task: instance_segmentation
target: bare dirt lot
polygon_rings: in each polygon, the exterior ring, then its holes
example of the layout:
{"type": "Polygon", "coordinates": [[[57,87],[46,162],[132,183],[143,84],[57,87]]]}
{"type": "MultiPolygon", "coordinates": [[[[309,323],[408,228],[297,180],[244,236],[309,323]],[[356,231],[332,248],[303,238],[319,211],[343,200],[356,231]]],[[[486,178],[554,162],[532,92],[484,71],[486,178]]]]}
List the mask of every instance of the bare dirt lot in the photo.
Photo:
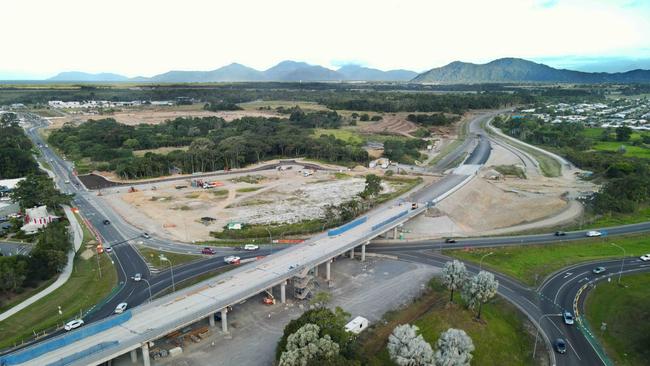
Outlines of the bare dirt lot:
{"type": "MultiPolygon", "coordinates": [[[[271,223],[292,223],[322,217],[324,206],[329,204],[336,205],[355,196],[364,189],[365,181],[364,177],[365,169],[358,169],[344,173],[337,173],[318,171],[307,177],[301,172],[302,166],[293,166],[286,170],[275,170],[225,176],[206,180],[218,182],[216,188],[206,189],[191,186],[191,180],[186,180],[156,184],[154,191],[150,185],[138,188],[136,192],[128,193],[128,187],[121,187],[105,190],[102,197],[130,222],[149,232],[154,232],[176,240],[186,241],[207,240],[211,231],[221,231],[224,226],[232,221],[252,224],[271,223]],[[176,189],[181,184],[184,188],[176,189]]],[[[383,193],[394,192],[399,182],[383,182],[383,193]]]]}
{"type": "Polygon", "coordinates": [[[375,123],[367,124],[359,129],[363,133],[371,133],[392,134],[403,135],[409,137],[413,137],[409,134],[419,129],[415,123],[411,122],[406,119],[407,113],[391,113],[389,114],[384,114],[382,120],[375,123]]]}
{"type": "Polygon", "coordinates": [[[275,117],[280,116],[272,111],[258,110],[222,111],[215,112],[203,110],[201,105],[193,105],[191,106],[147,107],[141,107],[123,108],[119,111],[113,113],[100,115],[81,111],[69,112],[66,117],[60,117],[48,118],[52,123],[50,128],[59,128],[68,122],[74,122],[78,123],[86,121],[90,119],[114,118],[117,122],[129,125],[136,125],[141,123],[148,124],[157,124],[180,117],[203,117],[214,116],[222,118],[227,121],[231,121],[245,116],[258,117],[275,117]]]}
{"type": "Polygon", "coordinates": [[[582,192],[594,191],[596,187],[591,183],[579,180],[574,173],[578,170],[571,170],[559,177],[554,178],[544,177],[535,166],[525,167],[516,154],[498,145],[492,144],[493,149],[489,160],[476,178],[451,196],[437,205],[435,210],[431,210],[429,214],[418,217],[405,225],[405,239],[451,236],[494,235],[517,231],[526,230],[563,224],[575,219],[582,214],[582,206],[573,199],[582,192]],[[503,176],[493,179],[494,167],[501,165],[514,165],[526,170],[527,179],[511,176],[503,176]]]}

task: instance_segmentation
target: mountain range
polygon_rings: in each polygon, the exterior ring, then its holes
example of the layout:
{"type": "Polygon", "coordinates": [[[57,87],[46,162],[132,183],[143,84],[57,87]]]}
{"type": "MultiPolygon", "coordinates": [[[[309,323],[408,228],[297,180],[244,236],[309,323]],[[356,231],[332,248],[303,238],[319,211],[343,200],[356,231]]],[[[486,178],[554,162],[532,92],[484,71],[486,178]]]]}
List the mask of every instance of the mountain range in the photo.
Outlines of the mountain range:
{"type": "Polygon", "coordinates": [[[346,65],[337,70],[333,70],[317,65],[311,65],[304,62],[288,61],[283,61],[267,70],[261,71],[236,63],[231,64],[211,71],[171,71],[150,77],[139,77],[131,78],[114,74],[92,74],[80,72],[63,72],[47,80],[50,81],[95,81],[99,82],[106,81],[114,82],[120,81],[172,83],[183,82],[224,82],[281,81],[287,82],[310,81],[408,81],[419,75],[415,72],[406,70],[395,70],[385,71],[354,65],[346,65]]]}
{"type": "Polygon", "coordinates": [[[283,61],[267,70],[261,71],[236,63],[231,64],[211,71],[171,71],[150,77],[140,77],[130,78],[112,73],[91,74],[80,72],[63,72],[47,80],[49,81],[96,82],[122,82],[127,81],[165,83],[198,82],[243,82],[266,81],[294,82],[339,81],[393,81],[417,83],[450,84],[495,83],[619,83],[650,82],[650,70],[637,69],[625,72],[610,73],[600,72],[585,72],[556,68],[519,58],[501,58],[485,64],[476,64],[457,61],[419,74],[412,71],[399,69],[386,71],[355,65],[345,65],[336,70],[329,69],[322,66],[293,61],[283,61]]]}
{"type": "Polygon", "coordinates": [[[638,69],[625,72],[610,73],[600,72],[585,72],[553,68],[546,65],[518,58],[501,58],[485,64],[475,64],[456,61],[442,67],[432,69],[421,74],[410,81],[414,83],[454,84],[477,83],[516,83],[521,82],[544,83],[619,83],[650,82],[650,70],[644,70],[638,69]]]}

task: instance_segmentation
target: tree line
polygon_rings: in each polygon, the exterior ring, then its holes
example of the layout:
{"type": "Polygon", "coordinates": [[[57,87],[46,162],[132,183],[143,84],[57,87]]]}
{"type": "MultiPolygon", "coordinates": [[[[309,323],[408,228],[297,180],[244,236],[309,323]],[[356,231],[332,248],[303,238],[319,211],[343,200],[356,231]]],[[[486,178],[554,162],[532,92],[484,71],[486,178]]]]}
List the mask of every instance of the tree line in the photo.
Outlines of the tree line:
{"type": "Polygon", "coordinates": [[[62,271],[67,263],[67,254],[70,249],[70,243],[67,229],[64,222],[53,222],[36,234],[36,243],[29,255],[0,256],[0,289],[5,295],[13,293],[20,293],[27,287],[31,287],[35,286],[40,282],[51,278],[62,271]]]}
{"type": "Polygon", "coordinates": [[[407,116],[407,120],[412,122],[426,126],[446,126],[451,124],[460,120],[460,116],[455,115],[451,116],[448,116],[443,113],[436,113],[432,114],[410,114],[407,116]]]}
{"type": "Polygon", "coordinates": [[[13,113],[0,114],[0,179],[7,179],[23,177],[28,174],[38,171],[38,166],[33,156],[33,145],[22,129],[19,125],[17,115],[13,113]]]}
{"type": "Polygon", "coordinates": [[[102,170],[112,170],[125,179],[152,177],[168,175],[173,168],[188,173],[237,168],[273,157],[304,157],[338,163],[364,163],[368,161],[368,153],[359,146],[353,146],[330,135],[312,136],[313,127],[333,128],[340,125],[341,117],[335,112],[323,112],[305,113],[298,110],[293,112],[289,119],[254,117],[246,117],[226,123],[223,119],[215,117],[191,118],[177,118],[158,125],[147,125],[127,126],[112,119],[92,120],[78,126],[67,124],[50,135],[49,142],[74,160],[86,157],[103,164],[96,166],[102,170]],[[186,147],[186,151],[179,149],[165,155],[149,152],[141,157],[134,156],[133,151],[139,149],[150,149],[160,147],[186,147]]]}

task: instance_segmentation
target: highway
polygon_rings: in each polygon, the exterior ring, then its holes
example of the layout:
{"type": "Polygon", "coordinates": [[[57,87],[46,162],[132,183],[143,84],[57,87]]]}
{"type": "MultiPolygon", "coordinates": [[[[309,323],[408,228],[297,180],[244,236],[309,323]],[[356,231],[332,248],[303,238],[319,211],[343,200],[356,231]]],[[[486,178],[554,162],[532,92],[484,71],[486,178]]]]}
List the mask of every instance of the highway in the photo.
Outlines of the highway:
{"type": "MultiPolygon", "coordinates": [[[[148,302],[149,287],[146,281],[136,282],[130,279],[136,273],[141,273],[151,286],[151,294],[160,293],[171,286],[171,278],[169,269],[152,276],[140,255],[130,244],[139,243],[155,248],[184,253],[198,253],[201,249],[193,245],[155,239],[144,239],[141,232],[126,222],[101,200],[95,198],[93,193],[82,189],[72,171],[71,165],[61,159],[48,148],[43,146],[41,150],[55,172],[57,184],[64,191],[75,194],[74,203],[97,230],[105,244],[111,245],[114,249],[111,255],[115,262],[121,287],[109,300],[89,314],[86,319],[90,322],[110,316],[118,302],[128,302],[131,307],[148,302]],[[103,219],[110,219],[111,225],[103,225],[103,219]],[[64,180],[69,180],[73,184],[67,184],[64,180]]],[[[472,247],[547,243],[584,238],[584,231],[576,231],[560,237],[550,234],[481,238],[458,239],[458,243],[446,243],[442,241],[414,241],[401,244],[383,244],[376,246],[376,251],[396,253],[407,260],[425,261],[439,265],[442,259],[433,254],[421,254],[434,247],[438,249],[472,247]]],[[[486,114],[478,117],[469,124],[470,133],[477,139],[469,139],[453,153],[464,154],[471,149],[465,162],[467,167],[483,164],[488,159],[491,148],[489,140],[480,129],[480,124],[492,114],[486,114]]],[[[500,289],[501,293],[532,318],[541,314],[538,301],[531,290],[511,279],[498,275],[502,284],[509,284],[500,289]]],[[[213,257],[175,267],[174,276],[177,282],[223,267],[223,255],[236,252],[230,248],[218,248],[219,253],[213,257]]],[[[417,192],[411,196],[412,201],[425,202],[434,200],[458,186],[461,181],[472,177],[457,169],[437,183],[417,192]]],[[[269,261],[275,267],[277,262],[283,263],[288,269],[286,258],[292,257],[297,248],[308,248],[321,241],[330,239],[321,233],[306,243],[283,251],[281,256],[274,255],[260,262],[255,268],[269,261]]],[[[650,222],[607,229],[606,235],[616,235],[650,230],[650,222]]],[[[397,206],[384,205],[381,213],[376,210],[368,214],[373,223],[381,219],[386,212],[393,213],[403,209],[397,206]]],[[[313,263],[323,258],[312,259],[324,253],[310,252],[299,259],[296,266],[304,268],[305,263],[313,263]]],[[[35,116],[31,121],[35,126],[27,131],[34,142],[44,145],[34,128],[42,125],[43,121],[35,116]]],[[[217,301],[209,306],[215,311],[237,296],[233,295],[224,300],[219,295],[219,300],[212,295],[204,295],[217,301]]],[[[275,284],[280,276],[288,278],[298,270],[294,268],[291,274],[280,270],[273,272],[275,284]]],[[[364,239],[352,237],[345,246],[334,250],[340,252],[348,249],[351,243],[361,244],[364,239]]],[[[238,254],[243,258],[268,254],[270,249],[262,249],[257,253],[245,256],[238,254]]],[[[551,325],[542,322],[543,333],[552,335],[551,325]]],[[[169,301],[169,296],[143,307],[161,306],[160,300],[169,301]]],[[[239,274],[250,265],[235,269],[231,275],[239,274]]],[[[199,313],[209,311],[193,304],[199,313]]],[[[168,322],[165,326],[170,329],[177,325],[168,322]]],[[[138,314],[145,310],[137,308],[134,312],[138,314]]],[[[216,278],[231,278],[230,274],[216,278]]],[[[233,288],[221,290],[233,292],[233,288]]],[[[247,277],[249,282],[255,280],[247,277]]],[[[262,291],[264,286],[256,290],[262,291]]]]}

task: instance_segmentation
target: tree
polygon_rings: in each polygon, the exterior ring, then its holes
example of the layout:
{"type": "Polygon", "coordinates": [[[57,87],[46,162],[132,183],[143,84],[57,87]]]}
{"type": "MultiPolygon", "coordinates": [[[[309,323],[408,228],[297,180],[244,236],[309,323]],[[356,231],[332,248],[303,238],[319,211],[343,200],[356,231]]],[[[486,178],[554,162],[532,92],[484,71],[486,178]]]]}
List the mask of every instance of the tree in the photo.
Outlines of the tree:
{"type": "Polygon", "coordinates": [[[469,308],[474,309],[478,307],[477,319],[480,319],[482,304],[488,301],[495,296],[498,288],[498,282],[492,273],[485,271],[480,271],[478,274],[470,279],[463,288],[463,297],[467,303],[469,308]]]}
{"type": "Polygon", "coordinates": [[[631,128],[626,126],[619,126],[621,127],[617,127],[615,131],[616,135],[616,140],[619,141],[629,141],[630,138],[633,132],[631,128]]]}
{"type": "Polygon", "coordinates": [[[282,352],[286,351],[286,346],[288,342],[288,337],[306,324],[313,324],[318,326],[320,330],[319,336],[322,337],[329,335],[333,341],[338,344],[343,355],[349,355],[352,351],[353,342],[351,333],[345,331],[345,326],[350,315],[338,307],[333,311],[324,307],[306,311],[298,318],[290,321],[284,328],[284,333],[278,344],[276,351],[276,359],[280,359],[282,352]]]}
{"type": "Polygon", "coordinates": [[[437,366],[469,366],[473,355],[471,353],[475,348],[471,339],[463,330],[451,328],[444,332],[443,332],[437,342],[436,349],[434,356],[434,364],[437,366]]]}
{"type": "Polygon", "coordinates": [[[339,345],[331,339],[330,335],[319,336],[320,328],[314,324],[309,323],[304,325],[288,337],[287,341],[286,350],[281,354],[279,366],[306,366],[310,360],[317,357],[323,359],[328,359],[339,354],[339,345]]]}
{"type": "Polygon", "coordinates": [[[442,271],[442,281],[445,286],[450,290],[450,302],[453,302],[453,296],[455,291],[461,289],[464,285],[467,279],[468,275],[465,265],[461,262],[457,260],[453,260],[446,263],[442,271]]]}
{"type": "Polygon", "coordinates": [[[139,142],[138,140],[133,138],[128,138],[130,139],[125,140],[122,145],[126,148],[131,149],[133,150],[138,148],[139,146],[139,142]]]}
{"type": "Polygon", "coordinates": [[[330,292],[320,291],[310,300],[310,304],[313,305],[317,305],[320,307],[325,307],[325,305],[331,301],[331,296],[330,292]]]}
{"type": "Polygon", "coordinates": [[[370,174],[366,175],[365,187],[363,191],[358,195],[365,199],[377,195],[382,190],[381,183],[381,179],[378,175],[370,174]]]}
{"type": "Polygon", "coordinates": [[[395,327],[388,340],[387,349],[392,360],[399,366],[422,366],[433,365],[433,351],[429,343],[426,342],[422,336],[418,334],[419,328],[413,325],[406,324],[395,327]]]}
{"type": "Polygon", "coordinates": [[[365,114],[360,115],[360,121],[369,121],[370,118],[368,114],[367,113],[363,113],[365,114]]]}

